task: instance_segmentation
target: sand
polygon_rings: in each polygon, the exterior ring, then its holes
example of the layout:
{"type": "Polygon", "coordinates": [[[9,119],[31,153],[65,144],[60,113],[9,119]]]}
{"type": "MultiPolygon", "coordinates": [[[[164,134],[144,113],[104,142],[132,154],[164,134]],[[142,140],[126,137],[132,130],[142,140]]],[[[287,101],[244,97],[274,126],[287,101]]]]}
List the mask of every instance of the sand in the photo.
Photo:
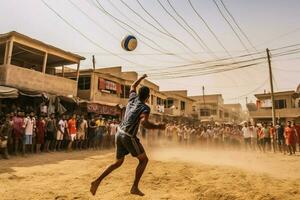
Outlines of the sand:
{"type": "Polygon", "coordinates": [[[286,156],[271,153],[265,154],[228,151],[214,151],[184,148],[158,148],[152,151],[148,149],[150,161],[140,185],[141,190],[146,193],[145,197],[132,196],[129,192],[132,182],[137,161],[129,156],[123,166],[102,182],[95,197],[89,194],[90,183],[108,164],[114,160],[114,151],[87,151],[67,153],[54,153],[30,156],[23,158],[14,158],[8,161],[0,159],[0,199],[18,199],[22,200],[29,199],[50,199],[54,200],[73,199],[103,199],[107,200],[164,199],[192,200],[217,199],[227,200],[240,199],[249,199],[253,200],[260,199],[269,200],[284,199],[300,199],[300,156],[286,156]]]}

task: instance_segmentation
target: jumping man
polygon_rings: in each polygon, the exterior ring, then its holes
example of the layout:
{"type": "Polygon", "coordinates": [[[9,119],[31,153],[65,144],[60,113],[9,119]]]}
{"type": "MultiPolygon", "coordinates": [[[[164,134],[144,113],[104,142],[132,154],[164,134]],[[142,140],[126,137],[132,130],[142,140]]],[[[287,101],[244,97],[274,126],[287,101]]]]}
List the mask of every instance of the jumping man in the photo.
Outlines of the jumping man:
{"type": "Polygon", "coordinates": [[[116,161],[112,164],[94,181],[91,184],[90,192],[95,195],[98,187],[104,178],[108,175],[113,171],[121,166],[123,162],[126,155],[130,153],[134,157],[135,157],[140,161],[136,169],[135,179],[130,192],[136,195],[144,196],[144,194],[139,190],[138,185],[141,177],[146,167],[148,162],[148,158],[142,145],[136,135],[139,129],[140,122],[145,128],[150,129],[165,129],[165,124],[155,124],[148,121],[150,110],[149,106],[146,105],[146,103],[149,98],[150,89],[146,86],[142,86],[139,90],[138,94],[136,93],[136,89],[140,82],[148,76],[144,75],[137,80],[131,85],[129,100],[126,109],[124,118],[118,129],[116,136],[116,161]]]}

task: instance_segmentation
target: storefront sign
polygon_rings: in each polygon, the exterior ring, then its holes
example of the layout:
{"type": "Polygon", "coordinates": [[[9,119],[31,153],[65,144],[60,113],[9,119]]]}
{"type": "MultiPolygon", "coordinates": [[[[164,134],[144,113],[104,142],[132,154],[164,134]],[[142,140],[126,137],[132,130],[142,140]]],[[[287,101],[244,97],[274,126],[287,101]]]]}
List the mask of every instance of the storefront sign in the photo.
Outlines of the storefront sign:
{"type": "Polygon", "coordinates": [[[100,105],[102,104],[93,103],[91,103],[87,105],[87,111],[90,112],[98,114],[108,115],[112,115],[117,116],[115,115],[120,115],[121,113],[120,109],[116,106],[100,105]]]}

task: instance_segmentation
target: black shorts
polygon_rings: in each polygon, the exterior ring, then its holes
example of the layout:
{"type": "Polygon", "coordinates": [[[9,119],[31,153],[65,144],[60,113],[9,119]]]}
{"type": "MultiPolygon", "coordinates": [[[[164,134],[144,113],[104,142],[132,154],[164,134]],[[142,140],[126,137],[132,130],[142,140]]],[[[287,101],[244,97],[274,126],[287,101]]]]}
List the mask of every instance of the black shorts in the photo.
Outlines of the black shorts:
{"type": "Polygon", "coordinates": [[[139,155],[143,154],[145,151],[142,145],[137,137],[130,137],[122,133],[118,132],[117,133],[115,137],[116,149],[116,158],[119,159],[123,158],[125,156],[130,153],[133,157],[137,157],[139,155]]]}

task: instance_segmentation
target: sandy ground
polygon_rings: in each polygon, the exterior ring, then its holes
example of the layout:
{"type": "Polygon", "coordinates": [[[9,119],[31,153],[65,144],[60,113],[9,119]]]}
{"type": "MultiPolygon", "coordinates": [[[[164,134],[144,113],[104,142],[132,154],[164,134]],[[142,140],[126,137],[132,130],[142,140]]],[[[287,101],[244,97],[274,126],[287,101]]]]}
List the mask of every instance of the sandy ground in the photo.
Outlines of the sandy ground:
{"type": "Polygon", "coordinates": [[[54,153],[31,156],[24,158],[15,158],[8,161],[0,159],[0,199],[18,199],[22,200],[29,199],[54,199],[58,200],[69,199],[103,199],[107,200],[164,199],[192,200],[217,199],[249,199],[254,200],[259,199],[272,200],[279,199],[286,200],[291,199],[300,200],[300,156],[286,156],[270,153],[266,154],[228,151],[213,151],[194,149],[170,148],[160,148],[149,152],[150,161],[140,185],[141,190],[146,193],[146,197],[137,197],[129,194],[137,161],[129,156],[122,167],[116,171],[101,184],[95,198],[89,194],[90,181],[110,163],[114,160],[113,151],[88,151],[68,153],[54,153]]]}

